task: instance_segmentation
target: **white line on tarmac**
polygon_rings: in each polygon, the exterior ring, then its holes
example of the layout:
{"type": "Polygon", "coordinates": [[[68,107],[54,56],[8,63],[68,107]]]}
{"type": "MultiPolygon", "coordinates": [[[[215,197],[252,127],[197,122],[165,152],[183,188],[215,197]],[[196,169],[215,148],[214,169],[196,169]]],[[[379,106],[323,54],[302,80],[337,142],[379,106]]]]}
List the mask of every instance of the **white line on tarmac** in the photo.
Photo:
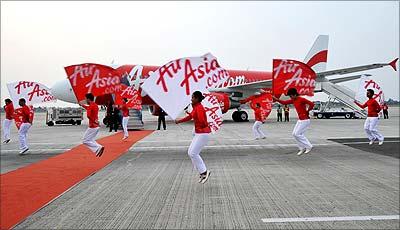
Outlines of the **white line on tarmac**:
{"type": "MultiPolygon", "coordinates": [[[[278,143],[274,144],[256,144],[228,145],[210,145],[205,147],[205,149],[209,149],[230,148],[250,148],[261,147],[266,148],[285,147],[289,147],[293,146],[293,147],[297,146],[297,144],[291,143],[278,143]]],[[[144,147],[139,146],[135,147],[135,146],[131,147],[130,150],[166,150],[181,149],[185,149],[189,147],[186,145],[177,145],[175,146],[155,146],[157,147],[149,146],[142,146],[144,147]]],[[[331,143],[325,143],[313,144],[313,146],[333,146],[349,144],[367,144],[370,142],[348,142],[340,143],[335,142],[331,143]]],[[[387,143],[398,143],[398,141],[384,141],[387,143]]]]}
{"type": "MultiPolygon", "coordinates": [[[[61,151],[67,151],[72,149],[28,149],[30,150],[26,153],[28,154],[32,152],[46,152],[61,151]]],[[[11,152],[17,152],[21,151],[19,149],[9,150],[3,150],[2,148],[1,152],[3,153],[4,151],[4,153],[11,152]]]]}
{"type": "Polygon", "coordinates": [[[384,215],[382,216],[353,216],[333,217],[316,217],[296,218],[266,218],[261,220],[265,223],[278,223],[297,222],[316,222],[337,221],[361,221],[382,220],[397,220],[399,219],[399,215],[384,215]]]}

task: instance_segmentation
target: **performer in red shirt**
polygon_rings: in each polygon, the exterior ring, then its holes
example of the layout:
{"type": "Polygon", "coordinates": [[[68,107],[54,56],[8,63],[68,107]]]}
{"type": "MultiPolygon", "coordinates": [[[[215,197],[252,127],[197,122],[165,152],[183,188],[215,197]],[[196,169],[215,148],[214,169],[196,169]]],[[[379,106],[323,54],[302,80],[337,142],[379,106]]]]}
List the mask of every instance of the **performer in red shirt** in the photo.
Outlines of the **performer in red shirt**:
{"type": "Polygon", "coordinates": [[[273,96],[273,99],[284,105],[293,104],[295,108],[298,115],[298,120],[293,130],[292,134],[297,142],[299,149],[297,155],[301,155],[304,153],[309,153],[313,147],[309,140],[303,135],[310,124],[310,120],[309,113],[314,107],[314,103],[300,96],[295,88],[290,88],[286,94],[292,99],[286,100],[280,100],[273,96]]]}
{"type": "Polygon", "coordinates": [[[87,146],[90,150],[96,154],[96,156],[101,157],[104,151],[104,146],[102,146],[95,141],[95,139],[99,132],[100,127],[99,126],[98,113],[99,109],[97,104],[94,102],[94,98],[93,94],[89,93],[87,94],[86,95],[86,101],[88,105],[85,105],[81,103],[79,103],[85,110],[86,108],[87,116],[87,117],[89,121],[89,126],[86,131],[83,138],[83,144],[87,146]]]}
{"type": "Polygon", "coordinates": [[[373,98],[374,92],[372,89],[368,89],[367,92],[367,96],[369,99],[364,104],[360,104],[358,101],[354,101],[359,107],[364,108],[368,107],[368,113],[367,118],[364,124],[364,128],[369,140],[370,140],[369,145],[373,144],[375,140],[379,140],[379,145],[382,145],[384,140],[384,136],[377,131],[377,127],[379,119],[379,112],[381,111],[381,107],[378,102],[374,99],[373,98]]]}
{"type": "Polygon", "coordinates": [[[205,110],[201,102],[204,98],[203,94],[199,91],[195,91],[192,95],[192,105],[193,109],[191,113],[190,113],[184,118],[177,121],[176,120],[176,124],[189,121],[193,119],[195,128],[194,133],[194,137],[188,150],[188,154],[192,161],[193,166],[195,167],[200,174],[200,178],[199,183],[203,183],[203,184],[207,181],[209,177],[211,172],[207,169],[205,164],[203,160],[200,155],[201,150],[207,143],[209,139],[209,134],[211,130],[208,124],[205,110]]]}
{"type": "Polygon", "coordinates": [[[13,120],[14,114],[14,108],[13,104],[11,100],[7,98],[6,100],[5,98],[5,104],[4,108],[5,112],[5,118],[3,124],[3,133],[4,139],[3,143],[9,143],[10,141],[10,133],[11,125],[13,120]]]}
{"type": "Polygon", "coordinates": [[[266,137],[264,133],[263,133],[261,129],[261,125],[262,125],[264,121],[262,115],[262,111],[261,107],[259,103],[256,103],[255,107],[253,108],[255,116],[255,122],[253,126],[253,133],[255,137],[256,141],[257,140],[261,138],[261,139],[265,139],[266,137]]]}
{"type": "Polygon", "coordinates": [[[121,106],[116,106],[121,110],[122,114],[122,125],[124,133],[124,136],[122,140],[126,140],[129,136],[128,128],[127,127],[129,119],[129,108],[127,106],[128,99],[127,98],[123,98],[123,105],[121,106]]]}
{"type": "Polygon", "coordinates": [[[20,98],[22,99],[19,99],[19,105],[21,106],[22,110],[22,123],[19,129],[18,133],[20,145],[20,153],[21,155],[27,152],[29,149],[27,142],[27,135],[28,131],[32,125],[32,122],[30,114],[31,110],[26,104],[26,100],[24,98],[20,98]]]}

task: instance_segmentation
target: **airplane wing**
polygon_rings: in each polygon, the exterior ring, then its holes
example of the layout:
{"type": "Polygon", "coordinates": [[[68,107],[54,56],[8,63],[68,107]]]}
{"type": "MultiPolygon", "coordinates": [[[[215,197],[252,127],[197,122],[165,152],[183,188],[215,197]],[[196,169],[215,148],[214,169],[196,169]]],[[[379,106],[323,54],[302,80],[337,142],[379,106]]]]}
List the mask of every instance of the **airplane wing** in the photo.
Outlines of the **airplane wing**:
{"type": "Polygon", "coordinates": [[[396,63],[398,59],[397,57],[396,59],[389,63],[382,63],[366,65],[354,67],[347,68],[334,70],[322,72],[317,73],[317,77],[323,77],[335,75],[342,75],[350,73],[358,72],[367,70],[379,68],[390,65],[395,71],[397,70],[396,67],[396,63]]]}
{"type": "Polygon", "coordinates": [[[329,79],[329,82],[334,83],[338,83],[354,80],[358,79],[363,76],[372,76],[369,74],[359,74],[361,75],[356,75],[344,77],[337,78],[333,79],[329,79]]]}

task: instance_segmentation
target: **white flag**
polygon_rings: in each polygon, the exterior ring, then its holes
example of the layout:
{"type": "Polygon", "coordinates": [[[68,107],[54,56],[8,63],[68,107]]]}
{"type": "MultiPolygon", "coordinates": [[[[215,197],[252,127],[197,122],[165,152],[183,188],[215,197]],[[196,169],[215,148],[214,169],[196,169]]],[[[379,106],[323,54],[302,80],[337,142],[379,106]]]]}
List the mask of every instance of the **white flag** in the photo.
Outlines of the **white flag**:
{"type": "Polygon", "coordinates": [[[365,103],[368,99],[366,95],[367,89],[371,89],[375,92],[373,98],[381,105],[383,105],[385,101],[383,90],[375,81],[364,75],[360,79],[360,81],[357,93],[355,97],[356,100],[362,103],[365,103]]]}
{"type": "Polygon", "coordinates": [[[216,58],[212,54],[207,54],[200,57],[191,57],[174,60],[162,66],[154,72],[150,74],[141,87],[172,119],[176,119],[183,109],[190,103],[191,95],[194,91],[205,92],[208,88],[212,88],[224,82],[229,76],[228,72],[219,66],[216,58]]]}
{"type": "Polygon", "coordinates": [[[20,98],[24,98],[26,100],[26,104],[30,105],[48,102],[55,102],[56,98],[50,93],[50,89],[44,85],[36,82],[22,81],[17,81],[19,82],[8,83],[7,86],[10,96],[14,103],[18,102],[20,98]]]}

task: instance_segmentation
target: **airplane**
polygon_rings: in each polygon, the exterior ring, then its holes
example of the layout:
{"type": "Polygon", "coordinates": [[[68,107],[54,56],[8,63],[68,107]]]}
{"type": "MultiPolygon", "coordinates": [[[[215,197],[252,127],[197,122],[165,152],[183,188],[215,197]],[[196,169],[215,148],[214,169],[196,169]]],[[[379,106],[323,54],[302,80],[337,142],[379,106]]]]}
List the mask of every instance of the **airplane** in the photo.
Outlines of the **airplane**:
{"type": "MultiPolygon", "coordinates": [[[[303,62],[310,66],[317,74],[315,92],[324,92],[334,97],[351,108],[360,112],[360,114],[366,116],[365,111],[361,111],[359,107],[354,104],[354,100],[355,92],[336,84],[339,83],[361,78],[362,74],[347,76],[331,79],[325,78],[329,76],[343,75],[384,67],[390,65],[396,72],[396,66],[397,58],[389,63],[382,63],[365,65],[347,68],[326,71],[329,35],[319,35],[306,56],[303,62]]],[[[241,103],[245,99],[264,92],[272,87],[272,72],[262,71],[234,70],[227,70],[230,76],[225,82],[216,87],[208,90],[220,100],[222,110],[223,114],[232,109],[237,110],[232,113],[232,119],[237,122],[248,121],[248,115],[246,111],[241,110],[241,103]]],[[[159,67],[158,66],[136,65],[123,65],[119,66],[112,63],[111,67],[120,69],[126,73],[126,77],[130,77],[134,82],[135,88],[138,89],[152,71],[156,71],[159,67]]],[[[66,79],[58,82],[51,88],[51,91],[56,98],[63,101],[73,103],[77,103],[77,101],[69,81],[66,77],[66,79]]],[[[142,105],[149,105],[150,111],[153,115],[157,115],[160,108],[146,93],[142,91],[142,105]]],[[[106,105],[112,99],[111,95],[102,97],[96,97],[96,103],[106,105]]]]}

